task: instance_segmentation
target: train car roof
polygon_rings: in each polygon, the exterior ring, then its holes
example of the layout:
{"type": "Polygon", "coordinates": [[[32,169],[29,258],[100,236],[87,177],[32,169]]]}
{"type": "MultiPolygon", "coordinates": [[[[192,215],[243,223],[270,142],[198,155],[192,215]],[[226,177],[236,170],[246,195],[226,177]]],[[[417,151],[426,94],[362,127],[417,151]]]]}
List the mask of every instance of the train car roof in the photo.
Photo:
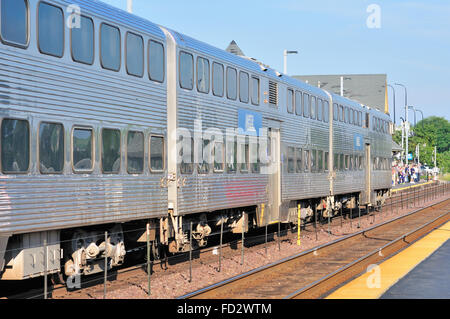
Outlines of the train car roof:
{"type": "Polygon", "coordinates": [[[259,63],[251,58],[238,56],[188,36],[171,29],[167,28],[166,29],[174,38],[177,44],[181,48],[190,49],[194,51],[214,57],[233,65],[243,68],[260,75],[268,77],[278,82],[281,82],[299,89],[321,96],[327,97],[325,91],[314,86],[312,86],[301,81],[280,73],[275,70],[265,66],[264,67],[259,63]]]}
{"type": "Polygon", "coordinates": [[[158,25],[148,20],[129,13],[121,9],[117,8],[98,0],[58,0],[54,2],[57,2],[68,5],[73,4],[78,5],[81,10],[81,14],[83,14],[83,10],[103,19],[104,21],[112,24],[117,23],[121,24],[131,29],[152,35],[165,40],[166,38],[164,33],[158,25]]]}

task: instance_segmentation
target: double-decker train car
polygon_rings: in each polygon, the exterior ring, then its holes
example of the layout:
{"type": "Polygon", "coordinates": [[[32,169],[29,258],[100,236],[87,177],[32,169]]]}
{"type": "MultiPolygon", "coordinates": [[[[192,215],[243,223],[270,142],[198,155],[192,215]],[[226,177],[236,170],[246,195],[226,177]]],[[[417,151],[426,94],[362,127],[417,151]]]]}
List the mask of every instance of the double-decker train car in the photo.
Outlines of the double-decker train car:
{"type": "Polygon", "coordinates": [[[317,211],[324,216],[333,216],[339,209],[374,204],[383,200],[390,190],[391,125],[388,115],[284,75],[253,59],[237,56],[97,1],[85,0],[0,0],[0,180],[0,275],[2,280],[21,280],[42,275],[46,264],[48,273],[70,276],[91,274],[102,271],[104,257],[108,257],[108,268],[122,264],[129,250],[145,239],[146,227],[154,250],[164,246],[173,253],[189,250],[189,236],[194,237],[196,246],[204,246],[213,229],[222,225],[229,231],[240,232],[276,222],[297,223],[297,213],[306,221],[317,211]]]}

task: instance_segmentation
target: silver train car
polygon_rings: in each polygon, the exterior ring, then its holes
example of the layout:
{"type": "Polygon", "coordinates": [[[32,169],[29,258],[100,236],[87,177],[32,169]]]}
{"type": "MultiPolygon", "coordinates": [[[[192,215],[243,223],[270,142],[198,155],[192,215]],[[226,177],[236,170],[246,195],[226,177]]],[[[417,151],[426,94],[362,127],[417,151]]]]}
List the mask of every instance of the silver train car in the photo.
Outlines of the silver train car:
{"type": "Polygon", "coordinates": [[[89,0],[0,0],[0,122],[0,276],[2,280],[21,280],[43,275],[45,263],[48,273],[68,276],[87,275],[102,271],[104,257],[108,257],[110,268],[123,264],[127,251],[146,240],[146,228],[154,250],[165,246],[172,254],[189,250],[189,236],[193,235],[195,246],[204,246],[213,229],[222,225],[236,233],[277,222],[296,223],[298,213],[306,221],[313,217],[315,206],[322,216],[333,216],[339,209],[380,203],[390,191],[391,125],[389,115],[291,78],[253,59],[239,57],[97,1],[89,0]]]}

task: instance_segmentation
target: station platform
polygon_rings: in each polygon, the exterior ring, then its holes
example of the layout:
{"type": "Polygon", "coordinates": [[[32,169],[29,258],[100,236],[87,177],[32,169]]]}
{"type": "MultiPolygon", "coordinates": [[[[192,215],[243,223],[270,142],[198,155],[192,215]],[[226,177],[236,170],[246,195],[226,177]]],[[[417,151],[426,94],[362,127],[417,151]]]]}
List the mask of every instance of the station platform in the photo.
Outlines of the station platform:
{"type": "Polygon", "coordinates": [[[445,299],[450,298],[450,222],[448,222],[397,254],[378,265],[379,267],[370,271],[351,281],[330,294],[326,299],[405,299],[412,298],[428,299],[432,298],[445,299]]]}
{"type": "Polygon", "coordinates": [[[423,181],[421,181],[417,183],[409,183],[399,184],[393,187],[391,191],[395,192],[406,189],[428,185],[433,183],[433,181],[431,180],[427,182],[422,180],[423,181]]]}

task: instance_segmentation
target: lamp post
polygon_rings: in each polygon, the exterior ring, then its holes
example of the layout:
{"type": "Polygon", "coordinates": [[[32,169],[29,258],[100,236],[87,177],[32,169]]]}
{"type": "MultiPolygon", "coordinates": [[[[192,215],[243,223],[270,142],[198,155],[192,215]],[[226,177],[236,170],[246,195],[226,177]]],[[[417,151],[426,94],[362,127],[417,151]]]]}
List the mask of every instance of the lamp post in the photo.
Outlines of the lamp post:
{"type": "MultiPolygon", "coordinates": [[[[400,118],[402,121],[402,128],[401,126],[402,132],[402,136],[401,145],[403,152],[402,150],[402,154],[404,151],[404,126],[405,122],[403,118],[404,117],[400,117],[400,118]]],[[[403,161],[403,154],[401,156],[401,160],[402,166],[404,162],[403,161]]]]}
{"type": "Polygon", "coordinates": [[[408,109],[410,109],[414,111],[414,128],[416,125],[416,110],[414,106],[408,106],[408,109]]]}
{"type": "Polygon", "coordinates": [[[406,124],[405,128],[406,142],[406,153],[405,160],[406,166],[408,163],[409,145],[409,138],[408,119],[408,115],[407,90],[405,85],[398,83],[393,84],[404,88],[405,92],[405,120],[406,124]]]}
{"type": "Polygon", "coordinates": [[[133,1],[134,0],[127,0],[127,12],[132,13],[133,1]]]}
{"type": "Polygon", "coordinates": [[[292,51],[284,50],[284,74],[287,74],[287,56],[290,54],[298,54],[298,51],[292,51]]]}
{"type": "Polygon", "coordinates": [[[393,92],[393,98],[394,114],[394,128],[396,124],[396,102],[395,89],[392,85],[388,84],[388,87],[392,88],[393,92]]]}
{"type": "Polygon", "coordinates": [[[424,125],[423,121],[424,119],[423,112],[421,110],[416,108],[416,111],[420,112],[422,117],[422,122],[421,120],[422,125],[422,129],[424,125]]]}
{"type": "Polygon", "coordinates": [[[352,80],[350,79],[352,78],[348,77],[341,76],[340,79],[340,95],[343,96],[344,96],[344,80],[352,80]]]}

